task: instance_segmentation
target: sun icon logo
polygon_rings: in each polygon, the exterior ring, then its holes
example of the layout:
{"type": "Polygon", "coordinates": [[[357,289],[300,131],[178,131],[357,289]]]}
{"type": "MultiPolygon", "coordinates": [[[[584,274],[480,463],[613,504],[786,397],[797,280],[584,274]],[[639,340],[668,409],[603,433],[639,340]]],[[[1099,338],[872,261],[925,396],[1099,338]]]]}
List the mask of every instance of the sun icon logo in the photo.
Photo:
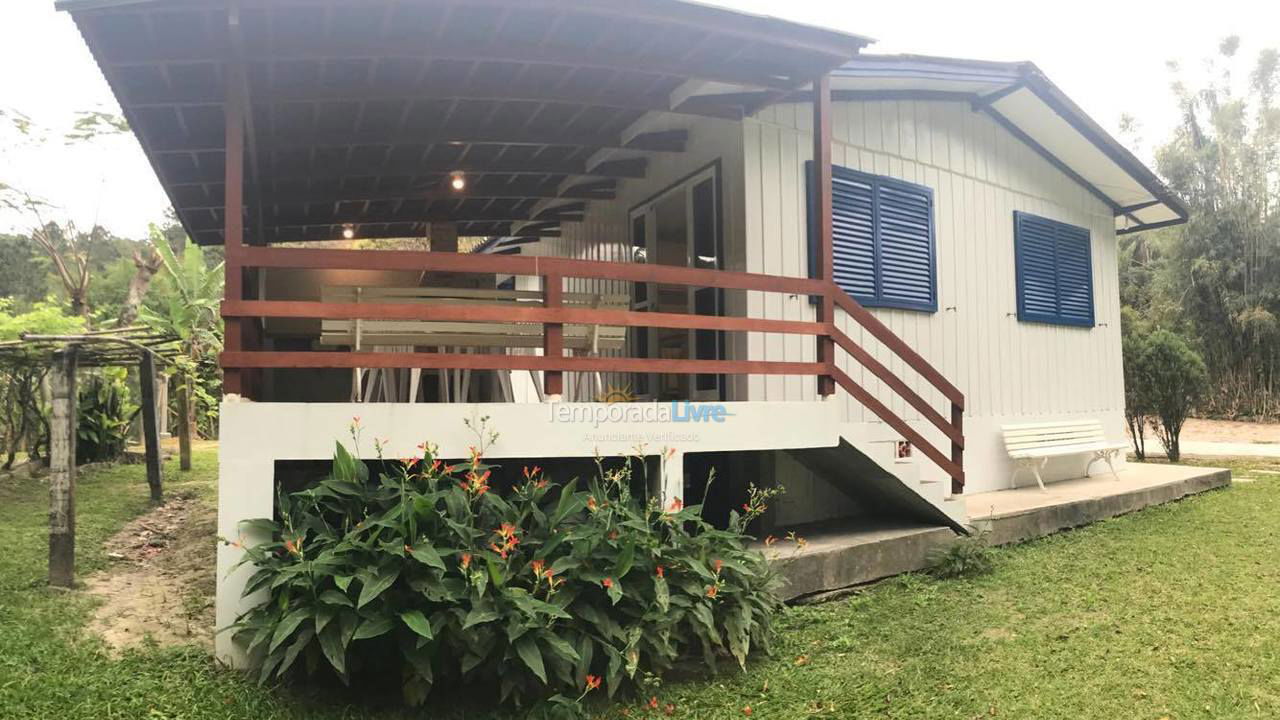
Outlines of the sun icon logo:
{"type": "Polygon", "coordinates": [[[609,404],[619,403],[634,402],[635,398],[629,386],[617,387],[611,385],[597,397],[597,402],[609,404]]]}

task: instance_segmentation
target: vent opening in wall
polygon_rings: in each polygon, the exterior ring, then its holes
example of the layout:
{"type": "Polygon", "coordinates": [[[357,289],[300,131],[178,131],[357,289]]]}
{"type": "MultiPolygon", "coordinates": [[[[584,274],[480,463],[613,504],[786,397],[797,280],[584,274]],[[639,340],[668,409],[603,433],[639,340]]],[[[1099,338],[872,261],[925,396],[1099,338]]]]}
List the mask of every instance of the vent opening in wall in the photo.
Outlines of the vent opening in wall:
{"type": "Polygon", "coordinates": [[[897,441],[895,457],[900,460],[909,459],[912,457],[912,446],[910,442],[905,440],[901,441],[897,441]]]}

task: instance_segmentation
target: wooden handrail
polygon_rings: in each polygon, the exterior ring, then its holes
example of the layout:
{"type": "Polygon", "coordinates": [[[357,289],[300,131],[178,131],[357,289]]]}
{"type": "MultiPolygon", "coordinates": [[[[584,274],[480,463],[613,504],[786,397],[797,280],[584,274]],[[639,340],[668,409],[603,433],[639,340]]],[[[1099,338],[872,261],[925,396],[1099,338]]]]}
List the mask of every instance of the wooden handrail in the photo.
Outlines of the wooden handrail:
{"type": "Polygon", "coordinates": [[[429,271],[566,277],[695,286],[819,296],[828,293],[829,284],[816,279],[663,265],[515,255],[464,254],[422,251],[368,251],[244,246],[235,253],[235,259],[245,267],[273,268],[378,270],[387,271],[429,271]]]}
{"type": "Polygon", "coordinates": [[[561,393],[563,371],[626,373],[813,375],[833,381],[951,476],[953,493],[963,491],[964,394],[887,326],[832,281],[685,267],[527,256],[502,256],[413,251],[372,251],[254,247],[228,247],[229,260],[243,267],[498,273],[542,277],[544,305],[432,304],[405,302],[366,303],[227,299],[222,308],[223,318],[287,318],[530,323],[544,326],[543,356],[431,353],[335,352],[274,352],[231,350],[222,354],[223,367],[232,370],[260,368],[419,368],[544,371],[545,392],[553,395],[561,393]],[[842,349],[951,440],[949,457],[826,357],[810,362],[592,357],[563,356],[563,328],[565,324],[640,327],[810,335],[842,349]],[[838,308],[943,395],[951,403],[949,419],[885,365],[836,326],[832,314],[816,322],[563,306],[563,280],[568,277],[782,293],[819,297],[827,307],[838,308]]]}
{"type": "Polygon", "coordinates": [[[954,404],[964,407],[964,395],[926,360],[863,306],[837,286],[832,285],[829,292],[836,305],[893,352],[903,358],[906,363],[938,389],[954,404]]]}
{"type": "Polygon", "coordinates": [[[814,362],[757,361],[568,356],[552,357],[532,355],[518,355],[353,351],[240,351],[222,353],[220,357],[223,368],[396,368],[610,372],[693,374],[813,375],[826,371],[824,365],[814,362]]]}
{"type": "Polygon", "coordinates": [[[787,334],[822,335],[827,327],[815,322],[656,312],[645,312],[562,306],[558,308],[535,306],[450,304],[444,305],[401,303],[350,303],[303,301],[245,301],[224,301],[222,308],[223,317],[301,318],[337,320],[388,320],[454,322],[523,323],[537,324],[550,323],[588,325],[782,333],[787,334]]]}

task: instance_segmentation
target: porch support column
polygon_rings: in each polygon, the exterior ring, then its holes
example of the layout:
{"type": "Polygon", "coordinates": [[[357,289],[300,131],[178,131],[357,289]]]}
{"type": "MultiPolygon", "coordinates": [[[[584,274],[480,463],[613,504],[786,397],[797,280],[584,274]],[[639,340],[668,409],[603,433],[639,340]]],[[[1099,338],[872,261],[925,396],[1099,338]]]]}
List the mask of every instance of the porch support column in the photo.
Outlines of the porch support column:
{"type": "MultiPolygon", "coordinates": [[[[814,81],[813,122],[814,151],[812,167],[816,201],[818,244],[815,269],[816,277],[830,286],[828,293],[834,291],[833,256],[833,217],[831,150],[832,135],[831,124],[831,100],[829,76],[825,74],[814,81]]],[[[817,361],[827,366],[834,364],[834,341],[829,335],[824,334],[817,337],[817,361]]],[[[832,296],[824,295],[818,299],[816,311],[818,323],[829,324],[834,323],[834,304],[832,296]]],[[[833,395],[835,387],[833,377],[825,373],[817,376],[817,392],[823,399],[833,395]]]]}
{"type": "MultiPolygon", "coordinates": [[[[543,356],[549,358],[563,358],[563,323],[544,323],[544,331],[543,356]]],[[[542,279],[544,300],[544,306],[548,308],[560,308],[563,303],[563,277],[559,275],[543,275],[542,279]]],[[[544,383],[543,394],[545,402],[560,402],[563,394],[563,374],[561,370],[547,369],[544,373],[544,383]]]]}
{"type": "MultiPolygon", "coordinates": [[[[229,57],[226,77],[225,128],[225,204],[224,208],[225,292],[226,301],[239,301],[244,299],[243,284],[243,269],[241,251],[244,245],[243,200],[244,163],[245,70],[243,59],[236,53],[229,57]]],[[[226,352],[237,352],[243,350],[242,318],[224,317],[224,348],[226,352]]],[[[225,394],[244,395],[243,370],[230,368],[224,370],[223,388],[225,394]]],[[[229,30],[234,37],[238,33],[240,20],[238,4],[232,3],[228,17],[229,30]]]]}
{"type": "Polygon", "coordinates": [[[664,511],[671,512],[677,508],[683,503],[684,484],[684,453],[674,448],[664,449],[661,459],[661,484],[660,499],[661,507],[664,511]]]}

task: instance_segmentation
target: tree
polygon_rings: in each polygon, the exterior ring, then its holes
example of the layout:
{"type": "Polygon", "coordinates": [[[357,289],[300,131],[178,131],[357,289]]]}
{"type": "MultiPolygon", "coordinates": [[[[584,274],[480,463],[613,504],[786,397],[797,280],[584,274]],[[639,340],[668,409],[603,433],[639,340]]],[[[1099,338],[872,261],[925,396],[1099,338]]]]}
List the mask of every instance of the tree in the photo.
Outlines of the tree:
{"type": "Polygon", "coordinates": [[[180,258],[176,255],[164,234],[153,227],[151,236],[152,246],[162,260],[165,272],[153,302],[140,310],[140,317],[151,327],[179,338],[183,352],[175,364],[179,413],[180,466],[183,471],[191,468],[191,443],[196,425],[195,411],[199,401],[209,401],[198,381],[202,364],[216,363],[216,355],[221,346],[219,307],[223,292],[223,275],[222,262],[211,267],[206,263],[203,251],[196,245],[186,246],[180,258]]]}
{"type": "Polygon", "coordinates": [[[1177,462],[1180,458],[1180,433],[1185,421],[1191,414],[1203,394],[1207,379],[1206,367],[1200,356],[1192,350],[1182,338],[1167,330],[1156,330],[1147,339],[1138,364],[1139,391],[1150,411],[1152,427],[1164,448],[1170,461],[1177,462]]]}
{"type": "Polygon", "coordinates": [[[1169,185],[1190,206],[1191,218],[1186,225],[1127,236],[1121,239],[1121,299],[1152,327],[1168,329],[1190,339],[1203,358],[1210,381],[1200,409],[1210,415],[1280,417],[1280,107],[1276,102],[1280,84],[1280,56],[1275,49],[1262,50],[1242,74],[1241,66],[1250,61],[1241,56],[1238,38],[1229,38],[1220,43],[1218,55],[1208,63],[1211,80],[1198,88],[1181,81],[1179,66],[1170,64],[1175,77],[1173,89],[1183,117],[1171,138],[1155,150],[1157,168],[1169,185]],[[1248,83],[1234,82],[1243,74],[1248,83]]]}
{"type": "MultiPolygon", "coordinates": [[[[49,431],[48,411],[41,388],[48,371],[47,358],[32,351],[6,353],[0,363],[0,431],[3,435],[5,458],[3,469],[11,468],[19,451],[26,449],[35,461],[47,458],[49,431]]],[[[80,331],[83,327],[81,318],[68,316],[59,306],[40,301],[28,312],[12,313],[12,299],[0,299],[0,341],[16,340],[23,331],[41,334],[62,334],[80,331]]]]}
{"type": "Polygon", "coordinates": [[[1146,460],[1145,443],[1145,432],[1151,411],[1149,395],[1145,378],[1144,354],[1147,348],[1149,331],[1133,309],[1125,306],[1122,310],[1122,349],[1125,395],[1125,416],[1127,426],[1137,459],[1146,460]]]}

